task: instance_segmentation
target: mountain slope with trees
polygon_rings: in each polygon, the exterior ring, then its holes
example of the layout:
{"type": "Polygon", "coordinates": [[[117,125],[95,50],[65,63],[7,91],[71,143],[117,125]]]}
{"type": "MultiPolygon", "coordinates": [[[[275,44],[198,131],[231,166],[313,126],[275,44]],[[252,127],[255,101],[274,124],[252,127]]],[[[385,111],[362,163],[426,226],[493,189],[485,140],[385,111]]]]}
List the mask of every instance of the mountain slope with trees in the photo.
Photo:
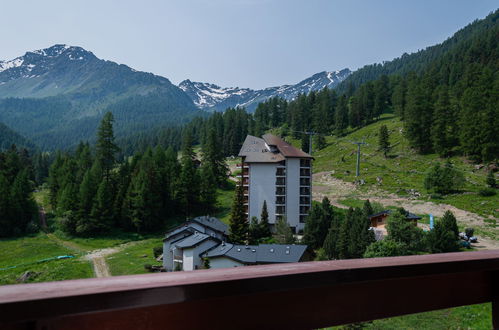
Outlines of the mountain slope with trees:
{"type": "Polygon", "coordinates": [[[11,129],[6,125],[0,122],[0,151],[10,148],[13,144],[21,148],[26,148],[30,150],[36,149],[36,146],[30,141],[18,133],[11,129]]]}
{"type": "Polygon", "coordinates": [[[110,110],[115,114],[117,135],[128,135],[144,129],[167,124],[187,122],[200,112],[185,93],[166,78],[143,72],[135,71],[127,66],[99,59],[94,54],[79,47],[63,45],[55,45],[46,49],[29,52],[22,56],[10,61],[0,63],[0,120],[18,132],[35,141],[44,149],[66,148],[77,144],[81,140],[89,140],[93,138],[102,115],[110,110]]]}

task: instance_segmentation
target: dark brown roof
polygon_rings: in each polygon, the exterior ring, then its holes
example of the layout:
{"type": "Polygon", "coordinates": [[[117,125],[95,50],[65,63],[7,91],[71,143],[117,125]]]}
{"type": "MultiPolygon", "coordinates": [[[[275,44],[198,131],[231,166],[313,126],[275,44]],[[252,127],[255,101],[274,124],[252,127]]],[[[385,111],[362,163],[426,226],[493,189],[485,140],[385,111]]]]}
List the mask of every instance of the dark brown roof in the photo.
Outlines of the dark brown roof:
{"type": "Polygon", "coordinates": [[[271,134],[266,134],[262,137],[269,146],[276,146],[282,155],[286,157],[299,158],[313,158],[312,156],[284,141],[280,138],[271,134]]]}
{"type": "Polygon", "coordinates": [[[245,162],[251,163],[253,162],[270,163],[279,162],[285,160],[285,157],[281,153],[277,152],[278,153],[271,152],[268,146],[264,140],[260,138],[254,136],[248,135],[245,140],[241,149],[238,156],[245,157],[245,162]]]}
{"type": "Polygon", "coordinates": [[[284,141],[279,137],[269,134],[265,134],[262,138],[264,139],[249,135],[247,136],[239,153],[239,157],[246,157],[244,161],[250,163],[255,162],[270,163],[283,161],[286,158],[313,158],[310,155],[284,141]]]}

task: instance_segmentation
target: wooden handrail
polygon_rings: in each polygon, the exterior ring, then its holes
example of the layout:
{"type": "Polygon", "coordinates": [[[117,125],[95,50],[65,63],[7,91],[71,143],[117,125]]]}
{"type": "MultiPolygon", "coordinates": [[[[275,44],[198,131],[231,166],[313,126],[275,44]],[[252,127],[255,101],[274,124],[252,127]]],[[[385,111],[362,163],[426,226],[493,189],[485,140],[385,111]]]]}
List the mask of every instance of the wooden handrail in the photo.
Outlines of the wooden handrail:
{"type": "Polygon", "coordinates": [[[25,329],[82,329],[117,328],[121,329],[198,328],[234,329],[249,328],[314,328],[369,320],[431,310],[492,301],[494,326],[498,327],[499,250],[454,253],[400,257],[279,264],[222,269],[126,276],[4,286],[0,287],[0,328],[25,329]]]}

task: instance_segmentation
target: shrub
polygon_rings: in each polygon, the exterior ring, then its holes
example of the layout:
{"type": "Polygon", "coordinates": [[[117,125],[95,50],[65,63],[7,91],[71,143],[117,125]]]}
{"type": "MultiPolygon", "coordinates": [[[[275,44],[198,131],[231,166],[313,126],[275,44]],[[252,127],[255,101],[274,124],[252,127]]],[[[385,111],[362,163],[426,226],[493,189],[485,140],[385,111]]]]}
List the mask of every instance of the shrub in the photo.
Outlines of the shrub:
{"type": "Polygon", "coordinates": [[[465,235],[468,237],[472,237],[474,234],[474,229],[472,228],[465,228],[465,235]]]}
{"type": "Polygon", "coordinates": [[[385,257],[406,255],[408,252],[407,245],[403,243],[390,240],[391,239],[385,239],[373,243],[369,245],[364,254],[364,258],[385,257]]]}
{"type": "Polygon", "coordinates": [[[480,190],[479,190],[478,194],[483,197],[487,197],[496,195],[496,190],[492,188],[484,188],[480,190]]]}
{"type": "Polygon", "coordinates": [[[158,258],[162,253],[163,255],[163,247],[161,246],[157,246],[153,248],[153,252],[154,258],[158,258]]]}
{"type": "Polygon", "coordinates": [[[424,185],[428,192],[434,192],[440,194],[447,194],[453,191],[459,190],[464,184],[464,177],[462,173],[455,169],[451,162],[447,162],[443,167],[437,164],[430,169],[427,174],[424,180],[424,185]]]}
{"type": "Polygon", "coordinates": [[[486,179],[486,184],[491,188],[495,188],[496,186],[496,181],[495,176],[493,170],[489,171],[487,176],[486,179]]]}

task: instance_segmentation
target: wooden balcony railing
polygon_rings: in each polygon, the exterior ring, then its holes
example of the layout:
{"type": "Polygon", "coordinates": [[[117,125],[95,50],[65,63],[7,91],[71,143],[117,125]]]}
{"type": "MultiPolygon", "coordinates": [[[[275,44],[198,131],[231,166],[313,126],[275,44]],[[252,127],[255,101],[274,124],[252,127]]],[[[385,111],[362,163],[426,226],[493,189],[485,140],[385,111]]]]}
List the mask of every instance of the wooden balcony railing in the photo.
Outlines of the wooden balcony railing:
{"type": "Polygon", "coordinates": [[[492,301],[493,327],[499,329],[499,250],[402,257],[280,264],[211,270],[165,273],[6,286],[0,287],[0,328],[5,329],[247,329],[313,328],[364,321],[406,314],[492,301]]]}

